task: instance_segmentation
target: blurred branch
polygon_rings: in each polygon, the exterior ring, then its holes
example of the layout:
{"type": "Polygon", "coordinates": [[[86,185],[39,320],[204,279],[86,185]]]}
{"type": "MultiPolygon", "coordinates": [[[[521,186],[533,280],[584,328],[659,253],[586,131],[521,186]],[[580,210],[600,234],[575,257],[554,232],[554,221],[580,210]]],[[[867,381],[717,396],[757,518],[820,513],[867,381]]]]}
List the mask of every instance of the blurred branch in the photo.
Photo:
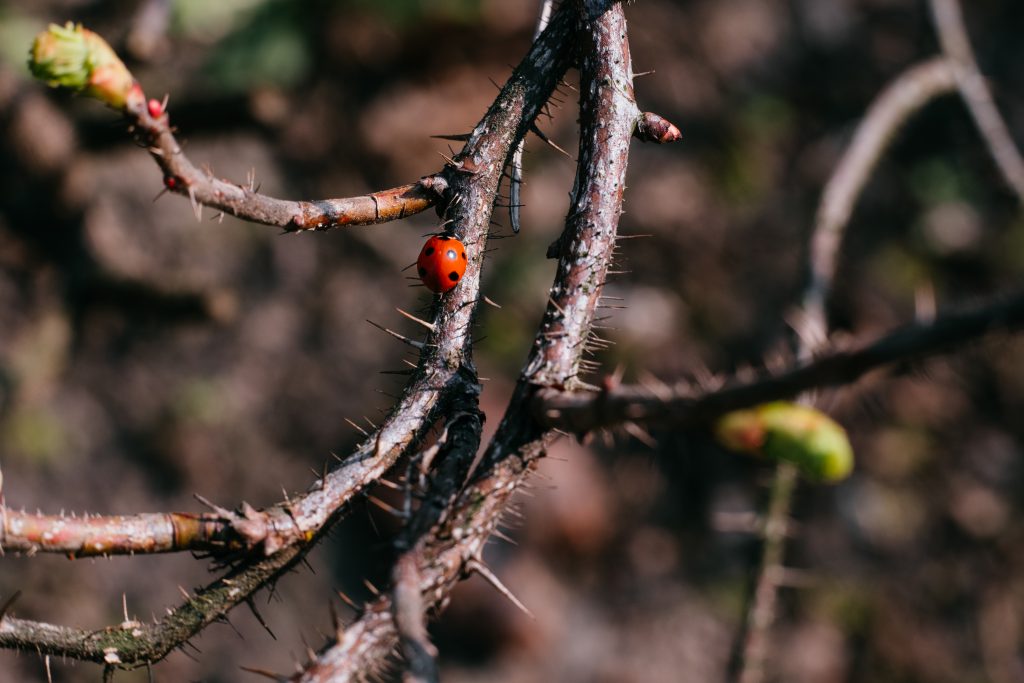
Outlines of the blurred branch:
{"type": "Polygon", "coordinates": [[[810,281],[802,304],[809,324],[803,334],[823,340],[826,327],[825,307],[835,273],[836,257],[855,204],[873,170],[896,134],[910,118],[931,101],[954,90],[956,85],[952,63],[948,59],[936,58],[911,67],[895,78],[873,102],[825,187],[815,219],[810,248],[810,281]]]}
{"type": "Polygon", "coordinates": [[[961,95],[1005,180],[1016,194],[1020,202],[1024,203],[1024,162],[997,107],[975,59],[958,0],[930,0],[930,7],[943,51],[951,60],[956,81],[961,95]]]}
{"type": "Polygon", "coordinates": [[[907,326],[859,348],[835,351],[797,365],[790,369],[746,383],[737,383],[704,392],[690,385],[651,387],[635,385],[622,385],[600,390],[577,391],[548,388],[537,393],[532,404],[534,413],[543,425],[579,434],[627,422],[689,426],[704,424],[729,411],[783,398],[789,398],[814,388],[849,384],[871,371],[890,364],[919,360],[944,351],[953,350],[989,334],[1024,328],[1024,291],[966,311],[944,315],[931,322],[907,326]]]}
{"type": "MultiPolygon", "coordinates": [[[[638,113],[632,94],[632,71],[621,3],[585,3],[580,36],[582,50],[581,83],[581,143],[575,188],[562,242],[563,248],[545,317],[505,415],[468,485],[441,483],[435,491],[453,501],[409,552],[418,566],[419,588],[425,608],[441,606],[453,586],[482,563],[482,550],[513,494],[524,484],[537,459],[543,455],[548,432],[528,411],[529,399],[539,385],[581,386],[577,376],[579,362],[612,256],[621,207],[629,142],[638,113]]],[[[348,680],[357,673],[376,669],[389,655],[398,641],[392,596],[385,594],[366,607],[359,619],[292,680],[307,683],[348,680]]],[[[568,2],[551,22],[556,25],[568,2]]]]}

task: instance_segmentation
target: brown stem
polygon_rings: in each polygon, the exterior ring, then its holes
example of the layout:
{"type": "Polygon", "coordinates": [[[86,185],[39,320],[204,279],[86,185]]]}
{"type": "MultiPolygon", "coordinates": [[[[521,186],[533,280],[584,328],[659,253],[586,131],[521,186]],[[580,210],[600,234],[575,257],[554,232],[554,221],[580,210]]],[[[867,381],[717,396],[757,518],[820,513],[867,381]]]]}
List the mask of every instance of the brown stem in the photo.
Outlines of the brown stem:
{"type": "Polygon", "coordinates": [[[166,112],[153,117],[146,104],[145,98],[131,98],[125,108],[125,113],[138,137],[148,147],[151,154],[164,173],[164,183],[169,190],[190,198],[198,215],[201,204],[253,222],[282,227],[287,231],[324,230],[347,225],[367,225],[397,220],[422,211],[438,203],[446,189],[440,176],[427,176],[414,183],[357,197],[308,201],[294,201],[275,198],[257,192],[253,179],[245,186],[219,179],[195,166],[184,153],[173,133],[166,112]]]}
{"type": "Polygon", "coordinates": [[[253,545],[245,517],[216,514],[160,513],[107,516],[87,514],[80,516],[34,514],[9,509],[2,505],[0,509],[0,547],[5,552],[22,552],[30,555],[40,552],[64,553],[71,557],[104,556],[126,554],[202,551],[218,552],[247,549],[253,545]]]}

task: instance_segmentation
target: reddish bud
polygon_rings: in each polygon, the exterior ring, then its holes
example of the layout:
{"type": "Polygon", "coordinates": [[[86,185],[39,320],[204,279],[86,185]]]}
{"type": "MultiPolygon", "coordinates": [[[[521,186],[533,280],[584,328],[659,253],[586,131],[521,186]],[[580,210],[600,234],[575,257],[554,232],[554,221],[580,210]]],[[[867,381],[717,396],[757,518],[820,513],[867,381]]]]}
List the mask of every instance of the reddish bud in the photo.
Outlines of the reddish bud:
{"type": "Polygon", "coordinates": [[[164,113],[163,103],[161,101],[154,99],[149,99],[147,103],[148,112],[151,117],[157,119],[161,117],[164,113]]]}
{"type": "Polygon", "coordinates": [[[674,142],[681,138],[681,132],[676,126],[660,115],[650,112],[645,112],[639,117],[634,135],[643,141],[662,144],[674,142]]]}
{"type": "Polygon", "coordinates": [[[177,187],[178,183],[177,179],[173,176],[164,176],[164,183],[168,190],[173,190],[177,187]]]}

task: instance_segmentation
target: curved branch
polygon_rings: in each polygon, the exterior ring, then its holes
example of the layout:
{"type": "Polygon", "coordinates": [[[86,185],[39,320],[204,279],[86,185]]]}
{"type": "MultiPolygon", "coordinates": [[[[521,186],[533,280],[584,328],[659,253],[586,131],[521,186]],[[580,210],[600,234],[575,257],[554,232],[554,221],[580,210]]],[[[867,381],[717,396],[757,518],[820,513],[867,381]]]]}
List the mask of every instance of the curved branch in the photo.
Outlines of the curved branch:
{"type": "Polygon", "coordinates": [[[308,201],[293,201],[274,198],[257,192],[252,177],[246,187],[216,178],[211,173],[199,170],[183,152],[172,131],[167,113],[161,107],[151,111],[144,98],[132,98],[125,104],[124,113],[140,141],[145,144],[164,174],[164,182],[167,189],[190,198],[198,213],[198,205],[205,205],[249,221],[281,227],[288,231],[324,230],[347,225],[365,225],[397,220],[425,210],[437,203],[445,188],[438,176],[428,176],[414,183],[357,197],[308,201]]]}
{"type": "Polygon", "coordinates": [[[1006,182],[1016,194],[1020,202],[1024,204],[1024,162],[997,107],[975,59],[958,0],[930,0],[930,7],[943,50],[952,62],[957,85],[961,95],[1006,182]]]}
{"type": "Polygon", "coordinates": [[[824,309],[835,273],[837,254],[854,206],[874,168],[896,134],[911,117],[935,98],[955,91],[956,83],[952,62],[944,58],[935,58],[905,70],[886,86],[873,102],[825,187],[815,219],[810,249],[811,278],[804,299],[803,306],[811,328],[808,335],[823,340],[826,327],[824,309]]]}

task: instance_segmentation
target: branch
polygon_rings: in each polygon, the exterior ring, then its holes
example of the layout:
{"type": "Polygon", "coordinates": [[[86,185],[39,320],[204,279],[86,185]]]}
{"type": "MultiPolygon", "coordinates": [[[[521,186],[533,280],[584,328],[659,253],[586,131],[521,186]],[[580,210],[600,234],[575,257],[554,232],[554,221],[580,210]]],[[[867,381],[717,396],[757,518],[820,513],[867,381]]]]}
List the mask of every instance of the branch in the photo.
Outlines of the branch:
{"type": "Polygon", "coordinates": [[[475,380],[471,357],[471,327],[478,300],[479,279],[494,198],[502,170],[513,144],[523,135],[570,64],[573,15],[568,2],[511,77],[458,156],[439,176],[450,192],[449,214],[454,231],[470,249],[470,262],[459,286],[437,300],[434,323],[423,345],[419,365],[392,414],[345,461],[302,496],[274,508],[271,541],[282,545],[264,547],[267,558],[247,558],[234,570],[203,589],[155,625],[130,624],[89,631],[6,617],[0,623],[0,647],[9,647],[127,667],[143,665],[161,659],[193,635],[293,567],[339,517],[346,502],[386,472],[402,454],[416,443],[452,396],[465,395],[475,380]]]}
{"type": "Polygon", "coordinates": [[[192,551],[222,552],[249,549],[261,541],[259,529],[252,524],[254,519],[232,513],[222,514],[160,513],[109,516],[95,515],[45,515],[12,510],[0,504],[0,549],[4,552],[21,552],[33,555],[39,552],[63,553],[72,558],[132,554],[192,551]]]}
{"type": "Polygon", "coordinates": [[[205,205],[249,221],[281,227],[288,231],[323,230],[349,225],[366,225],[398,220],[425,210],[438,202],[446,187],[439,176],[427,176],[417,182],[359,197],[305,201],[282,200],[258,193],[252,177],[246,186],[215,178],[211,173],[199,170],[185,155],[171,129],[167,113],[161,109],[151,112],[143,97],[127,101],[124,111],[138,139],[147,147],[164,174],[164,182],[167,189],[190,198],[198,214],[198,205],[205,205]]]}
{"type": "Polygon", "coordinates": [[[954,91],[956,84],[952,63],[948,59],[936,58],[909,68],[891,81],[871,105],[825,187],[815,220],[810,249],[811,278],[802,304],[811,325],[807,336],[823,339],[826,327],[824,309],[835,273],[836,257],[855,204],[882,155],[898,132],[909,119],[935,98],[954,91]]]}
{"type": "MultiPolygon", "coordinates": [[[[457,491],[454,501],[412,551],[417,562],[422,601],[426,607],[442,605],[450,590],[482,556],[483,548],[513,494],[523,485],[536,460],[544,454],[547,430],[533,419],[526,405],[539,385],[580,386],[577,374],[580,357],[612,255],[622,200],[629,140],[639,114],[632,96],[632,74],[622,6],[618,3],[586,3],[580,36],[583,45],[580,160],[572,205],[561,244],[562,254],[542,326],[501,425],[467,486],[457,491]]],[[[305,683],[348,680],[360,672],[373,670],[388,657],[398,640],[391,597],[384,594],[366,608],[362,616],[293,680],[305,683]]],[[[565,2],[552,20],[550,30],[571,18],[565,2]]]]}
{"type": "Polygon", "coordinates": [[[668,424],[684,427],[705,424],[726,412],[774,400],[793,397],[810,389],[849,384],[871,371],[886,365],[919,359],[957,348],[989,334],[1024,328],[1024,291],[1010,297],[971,309],[942,316],[929,323],[909,325],[860,348],[838,351],[804,362],[780,374],[705,392],[698,391],[689,385],[662,389],[623,384],[604,391],[570,391],[548,388],[538,393],[533,400],[533,412],[545,426],[581,434],[592,430],[629,422],[652,424],[668,424]]]}
{"type": "Polygon", "coordinates": [[[995,104],[994,99],[976,62],[964,22],[958,0],[930,0],[930,7],[943,51],[950,58],[960,93],[1005,180],[1016,194],[1020,202],[1024,203],[1024,162],[995,104]]]}
{"type": "Polygon", "coordinates": [[[164,173],[164,183],[167,189],[189,197],[199,219],[202,204],[254,222],[279,226],[289,230],[323,230],[344,225],[379,223],[398,219],[424,210],[440,200],[446,188],[440,175],[425,177],[418,182],[360,197],[299,202],[278,199],[257,193],[253,176],[245,186],[214,178],[212,173],[200,171],[185,155],[173,134],[166,108],[167,101],[147,100],[139,84],[111,47],[98,34],[70,22],[63,27],[53,25],[35,37],[28,64],[34,76],[54,87],[60,87],[98,99],[123,114],[141,143],[146,146],[164,173]]]}

